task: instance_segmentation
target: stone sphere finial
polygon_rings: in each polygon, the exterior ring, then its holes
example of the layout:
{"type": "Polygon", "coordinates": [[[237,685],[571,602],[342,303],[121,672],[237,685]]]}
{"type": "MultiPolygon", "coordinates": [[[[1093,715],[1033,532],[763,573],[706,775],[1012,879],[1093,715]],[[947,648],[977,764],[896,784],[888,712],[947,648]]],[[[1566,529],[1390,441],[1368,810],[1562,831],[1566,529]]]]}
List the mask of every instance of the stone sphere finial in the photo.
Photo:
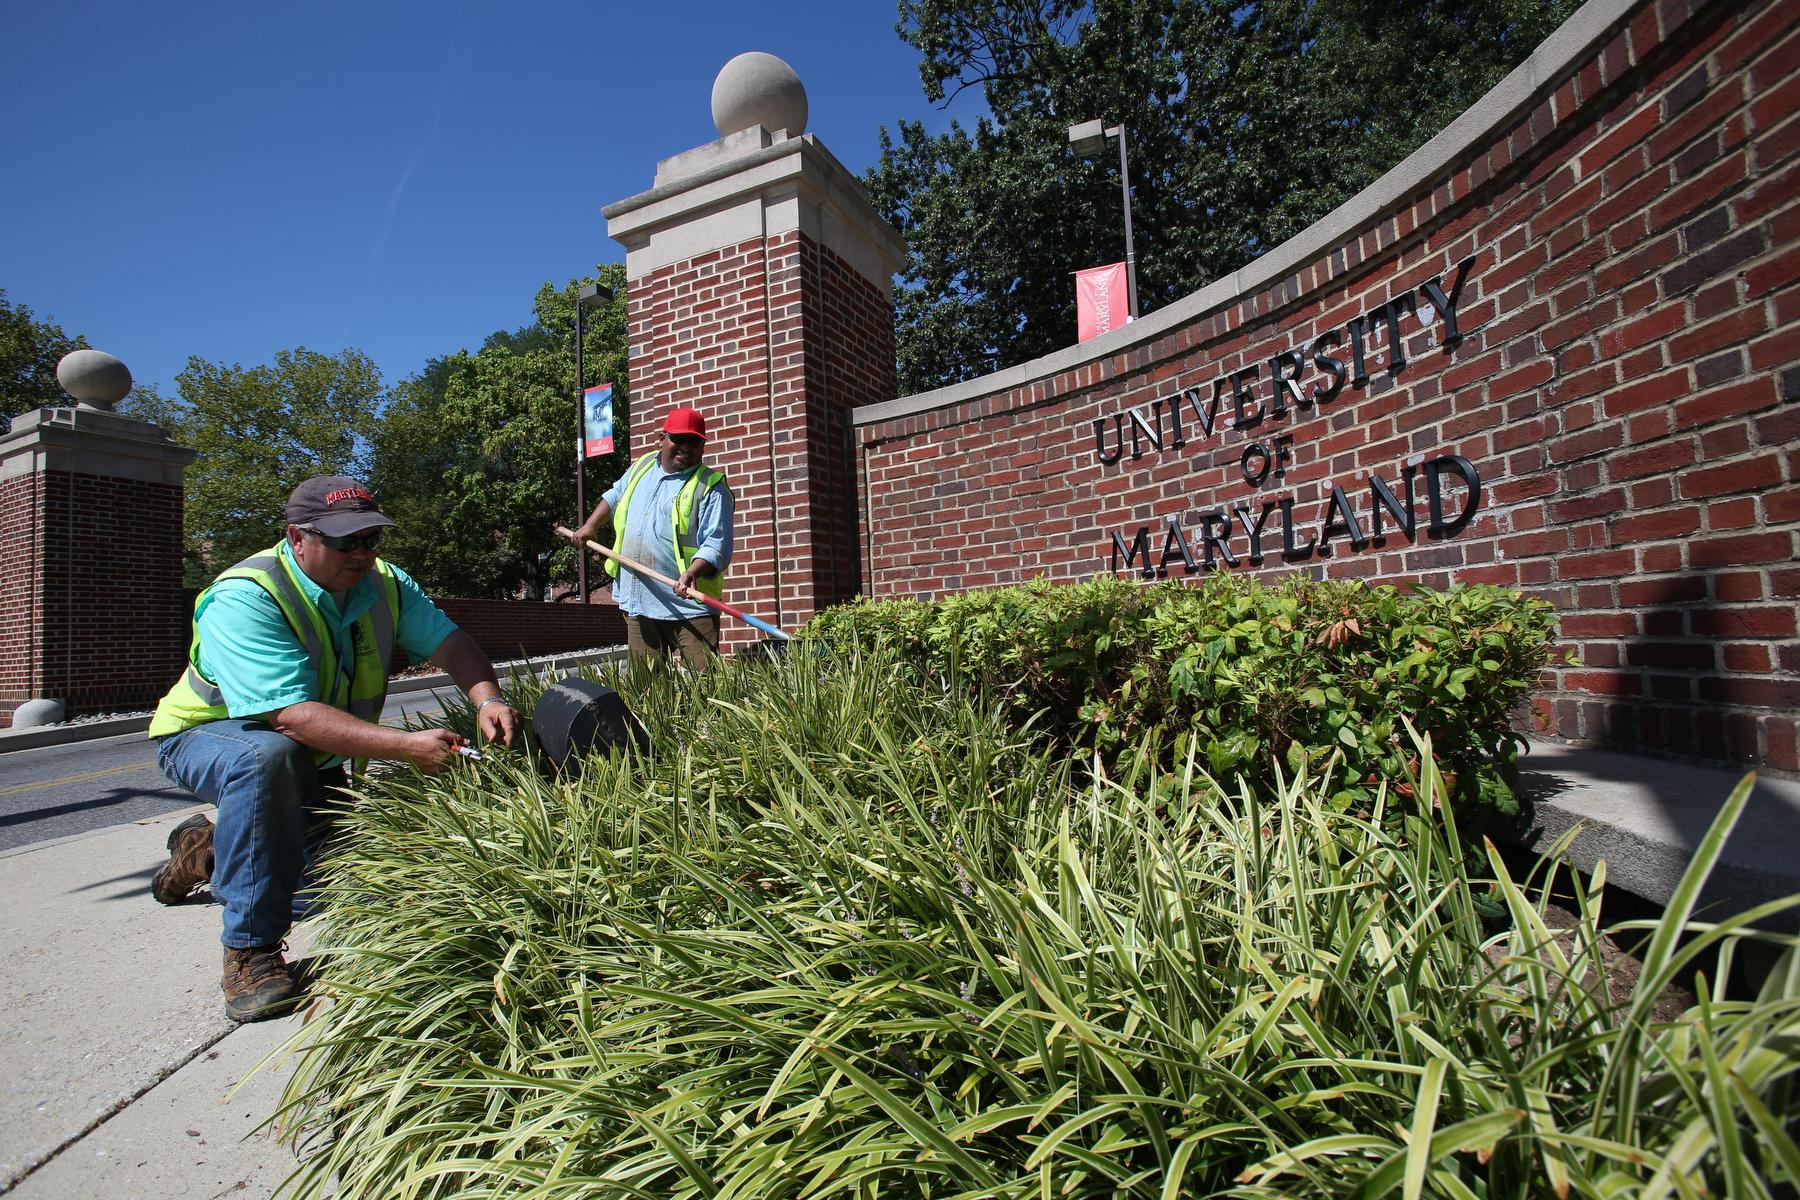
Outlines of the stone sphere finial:
{"type": "Polygon", "coordinates": [[[62,388],[84,406],[109,411],[131,391],[132,377],[126,365],[113,355],[95,349],[78,349],[60,359],[57,369],[57,379],[62,388]]]}
{"type": "Polygon", "coordinates": [[[722,68],[715,80],[711,97],[712,116],[721,137],[759,126],[770,131],[785,130],[790,136],[797,137],[804,132],[808,115],[808,104],[804,87],[791,66],[776,56],[758,50],[737,55],[722,68]]]}

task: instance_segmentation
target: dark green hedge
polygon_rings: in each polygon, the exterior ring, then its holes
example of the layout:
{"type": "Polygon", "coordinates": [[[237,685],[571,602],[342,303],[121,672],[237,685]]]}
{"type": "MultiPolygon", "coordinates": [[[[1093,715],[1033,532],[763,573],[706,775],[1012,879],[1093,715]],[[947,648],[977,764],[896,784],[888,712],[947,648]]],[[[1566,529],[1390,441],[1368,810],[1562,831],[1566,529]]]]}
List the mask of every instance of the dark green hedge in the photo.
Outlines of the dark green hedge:
{"type": "Polygon", "coordinates": [[[1006,696],[1020,721],[1035,718],[1049,734],[1110,757],[1150,742],[1179,761],[1190,751],[1222,781],[1241,775],[1260,786],[1308,761],[1318,769],[1339,753],[1336,794],[1345,805],[1366,803],[1382,780],[1404,787],[1411,767],[1405,721],[1430,734],[1441,768],[1454,776],[1453,795],[1473,811],[1515,811],[1507,782],[1519,739],[1509,720],[1549,659],[1553,615],[1547,603],[1486,585],[1444,591],[1293,578],[1273,588],[1243,576],[1219,574],[1194,587],[1168,582],[1148,586],[1106,577],[1075,585],[1032,584],[956,595],[937,601],[863,600],[821,612],[803,631],[805,639],[893,646],[927,678],[962,675],[1006,696]]]}

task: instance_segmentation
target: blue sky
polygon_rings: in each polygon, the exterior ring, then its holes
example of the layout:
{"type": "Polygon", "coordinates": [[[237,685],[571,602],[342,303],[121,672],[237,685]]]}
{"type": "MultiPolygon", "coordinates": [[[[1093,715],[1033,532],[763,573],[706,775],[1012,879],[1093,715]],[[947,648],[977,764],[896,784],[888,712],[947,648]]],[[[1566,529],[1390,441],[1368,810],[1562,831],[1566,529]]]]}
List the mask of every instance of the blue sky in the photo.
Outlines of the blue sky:
{"type": "MultiPolygon", "coordinates": [[[[189,355],[251,367],[297,345],[330,353],[352,345],[372,355],[391,385],[433,357],[475,346],[490,332],[528,323],[531,297],[543,280],[564,281],[624,254],[606,235],[600,207],[650,188],[656,161],[714,139],[709,93],[717,72],[735,53],[760,49],[788,60],[808,89],[811,131],[855,173],[876,161],[879,127],[906,116],[943,129],[951,117],[925,103],[914,51],[895,36],[893,0],[767,0],[763,3],[439,0],[294,0],[286,4],[62,0],[5,6],[7,118],[1,123],[0,284],[10,299],[125,360],[136,378],[168,393],[189,355]]],[[[979,105],[967,97],[953,114],[969,121],[979,105]]]]}

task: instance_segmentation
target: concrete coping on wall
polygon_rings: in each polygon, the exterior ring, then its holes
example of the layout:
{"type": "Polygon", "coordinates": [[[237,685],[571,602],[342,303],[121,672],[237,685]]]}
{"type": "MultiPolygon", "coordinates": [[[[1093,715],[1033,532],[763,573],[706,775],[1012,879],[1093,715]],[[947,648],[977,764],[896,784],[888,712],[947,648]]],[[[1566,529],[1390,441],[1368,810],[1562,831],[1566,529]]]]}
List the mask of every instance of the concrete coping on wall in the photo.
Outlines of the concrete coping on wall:
{"type": "Polygon", "coordinates": [[[623,242],[674,221],[691,219],[692,213],[722,207],[782,180],[798,177],[814,180],[823,200],[830,200],[833,213],[882,256],[890,273],[906,261],[907,247],[899,233],[876,213],[861,182],[810,132],[715,160],[708,166],[602,208],[610,237],[623,242]]]}
{"type": "Polygon", "coordinates": [[[1474,148],[1529,110],[1551,86],[1576,67],[1638,6],[1639,0],[1587,0],[1523,62],[1442,131],[1377,180],[1312,225],[1254,261],[1159,310],[1095,338],[997,372],[927,392],[858,408],[853,413],[854,426],[861,427],[958,405],[986,395],[1011,390],[1153,342],[1278,281],[1300,267],[1326,255],[1343,240],[1377,224],[1381,217],[1429,190],[1474,148]]]}
{"type": "MultiPolygon", "coordinates": [[[[149,727],[150,714],[142,713],[101,720],[83,721],[18,730],[0,730],[0,753],[143,732],[149,727]]],[[[623,646],[570,654],[549,655],[495,665],[502,680],[518,675],[563,671],[619,660],[627,654],[623,646]]],[[[447,674],[437,672],[415,676],[400,676],[389,681],[388,697],[455,686],[447,674]]]]}
{"type": "Polygon", "coordinates": [[[50,406],[14,417],[9,433],[0,434],[0,480],[50,470],[180,485],[185,467],[195,459],[197,452],[174,441],[163,428],[129,415],[88,407],[50,406]]]}

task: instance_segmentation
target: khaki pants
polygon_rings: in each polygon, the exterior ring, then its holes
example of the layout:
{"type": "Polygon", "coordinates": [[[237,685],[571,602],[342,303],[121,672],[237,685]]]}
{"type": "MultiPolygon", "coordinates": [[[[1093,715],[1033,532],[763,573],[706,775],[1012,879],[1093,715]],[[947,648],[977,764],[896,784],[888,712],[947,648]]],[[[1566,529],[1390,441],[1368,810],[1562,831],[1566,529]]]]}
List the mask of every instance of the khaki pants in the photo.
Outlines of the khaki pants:
{"type": "Polygon", "coordinates": [[[708,614],[679,621],[626,615],[629,656],[633,660],[656,656],[678,657],[696,671],[708,671],[716,657],[721,623],[717,614],[708,614]]]}

